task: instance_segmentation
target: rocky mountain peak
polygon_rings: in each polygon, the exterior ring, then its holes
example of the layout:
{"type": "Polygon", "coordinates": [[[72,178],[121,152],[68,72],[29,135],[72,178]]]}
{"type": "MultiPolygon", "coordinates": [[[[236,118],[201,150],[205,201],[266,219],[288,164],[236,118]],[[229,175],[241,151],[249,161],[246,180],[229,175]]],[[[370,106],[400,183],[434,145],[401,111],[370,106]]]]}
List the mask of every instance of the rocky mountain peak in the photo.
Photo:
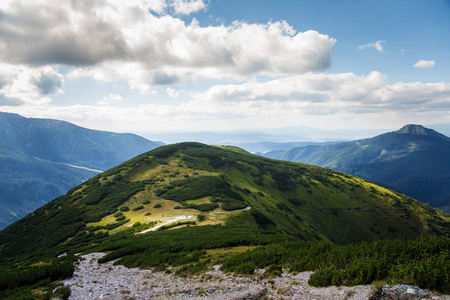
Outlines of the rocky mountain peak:
{"type": "Polygon", "coordinates": [[[438,137],[443,138],[449,140],[449,138],[444,135],[439,133],[434,130],[425,127],[421,125],[409,124],[404,126],[399,130],[395,133],[403,134],[420,135],[425,135],[438,137]]]}
{"type": "Polygon", "coordinates": [[[399,130],[398,129],[397,133],[404,134],[409,134],[424,135],[428,135],[428,131],[430,131],[430,129],[428,129],[421,125],[409,124],[404,126],[399,130]]]}

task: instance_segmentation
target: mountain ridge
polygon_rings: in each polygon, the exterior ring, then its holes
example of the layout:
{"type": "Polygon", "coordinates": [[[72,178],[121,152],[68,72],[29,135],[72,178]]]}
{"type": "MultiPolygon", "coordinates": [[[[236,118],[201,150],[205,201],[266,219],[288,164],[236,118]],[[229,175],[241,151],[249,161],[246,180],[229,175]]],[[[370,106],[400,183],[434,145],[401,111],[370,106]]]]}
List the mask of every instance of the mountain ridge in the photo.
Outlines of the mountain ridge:
{"type": "Polygon", "coordinates": [[[450,191],[448,187],[450,183],[450,138],[435,131],[418,125],[407,125],[396,131],[390,132],[366,139],[326,146],[310,146],[266,153],[265,156],[272,158],[307,163],[336,170],[368,179],[391,187],[414,198],[418,199],[435,207],[444,207],[450,204],[450,191]]]}
{"type": "Polygon", "coordinates": [[[162,145],[162,143],[149,141],[134,134],[121,134],[109,132],[91,130],[63,121],[48,119],[25,118],[17,114],[0,112],[0,230],[14,221],[64,193],[74,186],[101,172],[139,154],[162,145]]]}
{"type": "Polygon", "coordinates": [[[220,224],[245,224],[252,227],[259,227],[302,237],[307,240],[329,240],[344,244],[358,241],[400,237],[417,237],[423,234],[441,234],[450,235],[450,217],[414,200],[356,177],[330,170],[302,164],[276,161],[250,154],[196,143],[182,143],[157,148],[94,177],[0,232],[0,256],[62,245],[66,246],[81,232],[89,231],[93,234],[116,233],[136,227],[136,230],[146,230],[164,217],[186,216],[186,223],[174,226],[220,224]],[[206,221],[197,219],[206,214],[206,221]],[[249,206],[251,210],[239,211],[249,206]]]}

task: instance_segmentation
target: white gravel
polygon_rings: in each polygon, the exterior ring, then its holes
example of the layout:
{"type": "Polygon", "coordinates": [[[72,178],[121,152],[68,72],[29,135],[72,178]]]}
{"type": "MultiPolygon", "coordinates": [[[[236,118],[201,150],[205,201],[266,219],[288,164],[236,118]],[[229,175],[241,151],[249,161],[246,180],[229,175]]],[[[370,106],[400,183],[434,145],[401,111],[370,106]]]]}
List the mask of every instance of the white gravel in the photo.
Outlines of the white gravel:
{"type": "Polygon", "coordinates": [[[130,269],[120,266],[113,266],[112,262],[98,265],[97,260],[106,254],[100,253],[85,254],[77,265],[73,277],[64,281],[64,285],[70,286],[72,293],[69,299],[75,300],[96,299],[185,299],[212,299],[216,300],[243,299],[261,299],[266,295],[265,299],[368,299],[374,290],[374,286],[336,287],[318,288],[310,287],[307,282],[312,272],[305,272],[294,275],[285,273],[280,277],[268,278],[236,276],[219,271],[217,267],[201,275],[187,278],[150,270],[130,269]]]}
{"type": "Polygon", "coordinates": [[[155,231],[159,228],[168,224],[183,220],[184,221],[188,221],[195,217],[194,215],[190,215],[186,216],[183,216],[171,217],[158,220],[159,221],[161,221],[161,223],[151,228],[137,233],[138,234],[143,234],[151,231],[155,231]]]}

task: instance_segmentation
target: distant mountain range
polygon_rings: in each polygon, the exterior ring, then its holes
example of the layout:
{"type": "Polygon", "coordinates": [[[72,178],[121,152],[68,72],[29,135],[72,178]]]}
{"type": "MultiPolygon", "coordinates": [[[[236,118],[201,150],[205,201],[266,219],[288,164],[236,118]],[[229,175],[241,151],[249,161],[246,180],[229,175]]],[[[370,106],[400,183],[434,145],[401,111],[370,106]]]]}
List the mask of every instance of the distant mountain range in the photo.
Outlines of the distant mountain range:
{"type": "Polygon", "coordinates": [[[160,142],[154,142],[133,134],[123,134],[86,129],[67,122],[55,120],[26,118],[19,115],[0,112],[0,229],[6,226],[53,199],[65,193],[72,187],[86,180],[102,171],[117,165],[137,155],[164,144],[160,142]]]}
{"type": "MultiPolygon", "coordinates": [[[[290,126],[292,127],[272,128],[261,128],[208,132],[196,132],[142,133],[147,139],[162,141],[167,144],[192,141],[213,145],[230,145],[237,146],[255,154],[263,154],[267,152],[307,146],[312,145],[327,145],[363,139],[375,136],[395,129],[380,129],[328,130],[302,126],[290,126]]],[[[444,123],[426,126],[450,137],[450,123],[444,123]]]]}
{"type": "Polygon", "coordinates": [[[232,145],[240,147],[252,153],[257,152],[263,153],[269,151],[289,148],[301,146],[320,143],[334,143],[337,141],[350,141],[375,135],[385,132],[382,130],[325,130],[314,128],[299,126],[294,127],[274,128],[252,129],[234,130],[219,132],[197,132],[146,134],[144,136],[152,140],[160,140],[168,144],[189,141],[194,141],[212,145],[232,145]]]}
{"type": "Polygon", "coordinates": [[[298,147],[285,150],[268,152],[264,156],[276,159],[307,163],[336,170],[364,178],[393,188],[409,196],[436,207],[449,211],[450,207],[450,138],[431,129],[426,128],[420,125],[407,125],[399,130],[379,135],[375,137],[366,139],[332,145],[314,145],[303,147],[298,147]]]}

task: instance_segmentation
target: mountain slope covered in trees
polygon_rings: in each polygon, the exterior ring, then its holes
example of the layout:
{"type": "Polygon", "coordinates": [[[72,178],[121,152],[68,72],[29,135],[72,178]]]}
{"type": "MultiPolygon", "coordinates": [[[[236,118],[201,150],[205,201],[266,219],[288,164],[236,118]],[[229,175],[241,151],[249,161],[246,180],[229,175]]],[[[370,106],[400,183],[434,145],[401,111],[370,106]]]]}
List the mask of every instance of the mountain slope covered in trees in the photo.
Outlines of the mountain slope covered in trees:
{"type": "Polygon", "coordinates": [[[264,154],[267,157],[284,160],[301,162],[329,168],[371,180],[393,188],[409,196],[435,207],[450,210],[450,138],[435,131],[419,125],[407,125],[397,131],[391,132],[367,139],[327,146],[312,146],[296,148],[283,151],[275,151],[264,154]]]}

